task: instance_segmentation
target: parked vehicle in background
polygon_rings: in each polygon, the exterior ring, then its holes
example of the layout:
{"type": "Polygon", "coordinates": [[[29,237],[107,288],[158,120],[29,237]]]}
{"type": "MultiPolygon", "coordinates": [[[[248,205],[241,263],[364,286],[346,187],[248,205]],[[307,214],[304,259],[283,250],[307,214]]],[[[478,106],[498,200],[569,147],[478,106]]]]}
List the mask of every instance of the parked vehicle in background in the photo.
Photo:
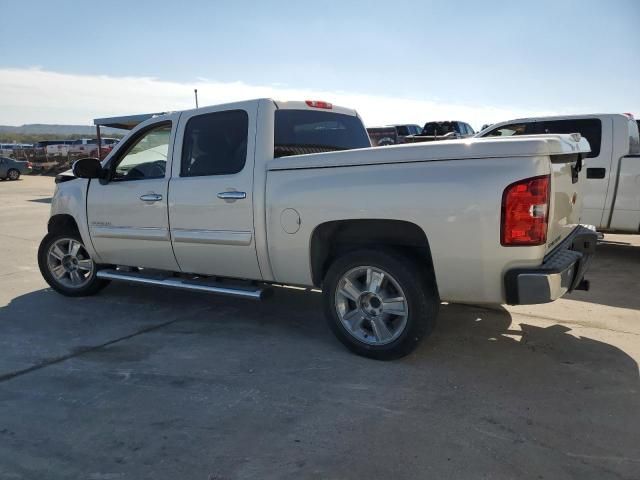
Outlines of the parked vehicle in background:
{"type": "Polygon", "coordinates": [[[372,146],[376,147],[379,146],[383,146],[394,145],[399,143],[398,135],[396,129],[390,125],[386,127],[369,127],[366,129],[372,146]]]}
{"type": "Polygon", "coordinates": [[[65,157],[68,155],[70,147],[73,141],[71,140],[66,140],[62,141],[58,141],[59,143],[48,144],[44,147],[46,155],[50,157],[65,157]]]}
{"type": "Polygon", "coordinates": [[[0,156],[10,157],[11,158],[15,157],[17,151],[24,150],[24,149],[33,148],[33,144],[13,143],[4,143],[0,145],[0,156]]]}
{"type": "Polygon", "coordinates": [[[17,146],[14,144],[2,143],[4,144],[0,144],[0,156],[4,156],[8,157],[12,155],[15,147],[17,146]]]}
{"type": "Polygon", "coordinates": [[[597,239],[594,231],[578,226],[583,178],[579,154],[588,151],[588,143],[574,134],[515,139],[481,139],[372,149],[365,129],[356,111],[317,101],[285,102],[263,99],[202,108],[158,116],[149,115],[123,139],[102,163],[90,158],[75,162],[72,174],[58,175],[47,233],[38,252],[39,267],[46,281],[58,292],[72,297],[97,293],[109,279],[261,299],[270,283],[322,288],[327,321],[341,342],[358,354],[385,360],[405,355],[433,330],[440,302],[532,304],[552,301],[575,288],[584,288],[583,276],[597,239]]]}
{"type": "Polygon", "coordinates": [[[436,121],[434,122],[427,122],[422,129],[419,135],[412,135],[405,137],[405,143],[427,142],[441,140],[448,140],[465,138],[473,136],[476,133],[468,123],[459,121],[436,121]]]}
{"type": "MultiPolygon", "coordinates": [[[[69,155],[73,156],[77,158],[84,157],[98,157],[97,139],[89,139],[86,138],[82,139],[74,140],[69,150],[69,155]]],[[[119,141],[117,138],[101,138],[101,151],[103,159],[119,141]]]]}
{"type": "Polygon", "coordinates": [[[371,140],[372,146],[381,146],[405,143],[405,138],[410,135],[414,135],[418,134],[423,130],[420,126],[413,124],[399,124],[380,127],[371,127],[367,128],[367,131],[371,140]]]}
{"type": "Polygon", "coordinates": [[[589,141],[591,152],[586,155],[586,182],[584,187],[583,206],[581,222],[594,225],[600,230],[636,233],[640,232],[640,144],[638,123],[628,114],[595,114],[587,115],[545,117],[516,119],[492,125],[489,129],[481,131],[476,137],[505,137],[554,133],[579,133],[589,141]]]}
{"type": "Polygon", "coordinates": [[[105,158],[118,143],[121,140],[117,138],[104,138],[101,140],[101,144],[100,153],[97,149],[90,151],[90,155],[97,158],[99,157],[101,161],[105,158]]]}
{"type": "Polygon", "coordinates": [[[416,124],[399,124],[395,125],[392,125],[396,130],[399,136],[404,137],[411,135],[419,135],[422,131],[422,127],[416,124]]]}
{"type": "Polygon", "coordinates": [[[0,179],[5,180],[18,180],[21,175],[25,174],[30,173],[32,167],[30,162],[26,161],[22,161],[6,157],[0,157],[0,179]]]}
{"type": "Polygon", "coordinates": [[[82,139],[78,139],[73,141],[69,149],[69,155],[79,156],[83,155],[89,157],[92,150],[97,150],[97,139],[84,138],[82,139]]]}
{"type": "Polygon", "coordinates": [[[108,138],[102,138],[101,141],[101,145],[104,146],[109,147],[113,147],[121,140],[118,138],[110,138],[106,137],[108,138]]]}
{"type": "Polygon", "coordinates": [[[34,170],[47,170],[58,165],[63,158],[67,155],[70,144],[73,140],[44,140],[35,143],[32,150],[31,155],[34,170]],[[67,152],[64,156],[55,154],[58,145],[63,145],[67,152]]]}

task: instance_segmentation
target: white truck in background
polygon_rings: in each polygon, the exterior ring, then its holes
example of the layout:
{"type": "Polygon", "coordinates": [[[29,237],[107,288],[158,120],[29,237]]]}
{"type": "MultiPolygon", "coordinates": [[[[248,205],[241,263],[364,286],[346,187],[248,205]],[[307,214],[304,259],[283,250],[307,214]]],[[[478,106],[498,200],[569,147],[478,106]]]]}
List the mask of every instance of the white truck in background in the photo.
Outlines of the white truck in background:
{"type": "Polygon", "coordinates": [[[598,230],[632,233],[640,233],[640,144],[638,124],[630,114],[595,114],[585,115],[526,118],[511,120],[492,125],[477,134],[476,137],[504,137],[556,133],[579,133],[589,141],[591,152],[586,155],[586,179],[584,187],[581,223],[595,225],[598,230]]]}
{"type": "Polygon", "coordinates": [[[261,299],[272,283],[313,287],[323,290],[325,315],[331,329],[348,348],[361,355],[381,359],[403,357],[433,330],[440,302],[532,304],[553,301],[572,289],[588,287],[583,277],[595,247],[596,232],[579,225],[584,177],[581,155],[589,151],[588,143],[577,135],[556,135],[503,139],[472,139],[372,148],[363,123],[355,111],[318,101],[288,102],[261,99],[148,117],[119,142],[103,162],[91,157],[76,161],[72,173],[57,176],[48,229],[37,254],[41,273],[53,289],[69,297],[95,294],[111,280],[261,299]]]}

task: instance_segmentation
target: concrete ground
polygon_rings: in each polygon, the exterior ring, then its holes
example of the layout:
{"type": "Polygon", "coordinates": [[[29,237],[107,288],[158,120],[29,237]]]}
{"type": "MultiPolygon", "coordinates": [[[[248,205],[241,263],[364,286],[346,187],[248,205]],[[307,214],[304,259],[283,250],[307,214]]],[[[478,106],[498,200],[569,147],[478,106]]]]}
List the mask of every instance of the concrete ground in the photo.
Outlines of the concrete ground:
{"type": "Polygon", "coordinates": [[[408,358],[384,364],[349,354],[324,326],[319,294],[279,289],[274,298],[263,303],[114,283],[94,298],[65,299],[48,288],[36,268],[36,249],[45,229],[54,180],[46,177],[27,177],[18,182],[0,182],[0,479],[291,479],[412,478],[570,479],[640,479],[640,236],[607,236],[591,269],[592,292],[576,292],[551,305],[493,309],[443,304],[437,331],[408,358]]]}

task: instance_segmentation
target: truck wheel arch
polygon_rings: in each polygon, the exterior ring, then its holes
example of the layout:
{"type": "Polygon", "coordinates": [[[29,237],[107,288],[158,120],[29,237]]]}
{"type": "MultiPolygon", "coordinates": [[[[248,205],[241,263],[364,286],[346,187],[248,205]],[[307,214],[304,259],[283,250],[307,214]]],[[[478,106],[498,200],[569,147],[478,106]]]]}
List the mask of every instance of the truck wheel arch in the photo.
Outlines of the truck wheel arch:
{"type": "Polygon", "coordinates": [[[353,219],[325,222],[315,227],[310,240],[310,262],[313,284],[320,288],[325,275],[333,260],[346,252],[364,248],[374,248],[379,247],[394,248],[414,257],[425,266],[425,271],[432,276],[435,285],[435,276],[430,247],[426,233],[417,225],[411,222],[400,220],[378,219],[353,219]]]}
{"type": "Polygon", "coordinates": [[[80,234],[78,226],[73,216],[66,214],[56,214],[49,219],[48,226],[48,232],[51,233],[72,233],[72,232],[80,234]]]}

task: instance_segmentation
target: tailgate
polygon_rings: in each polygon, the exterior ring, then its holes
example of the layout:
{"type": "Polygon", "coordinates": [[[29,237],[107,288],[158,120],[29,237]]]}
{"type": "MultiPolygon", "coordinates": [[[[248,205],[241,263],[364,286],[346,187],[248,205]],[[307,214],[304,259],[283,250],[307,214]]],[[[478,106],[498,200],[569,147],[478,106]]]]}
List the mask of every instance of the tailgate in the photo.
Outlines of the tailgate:
{"type": "Polygon", "coordinates": [[[573,149],[575,153],[568,153],[564,151],[560,151],[555,154],[550,154],[551,166],[551,187],[547,237],[546,252],[551,251],[567,237],[576,227],[580,222],[580,218],[582,207],[582,191],[586,177],[584,165],[584,154],[590,151],[588,143],[585,139],[573,135],[570,142],[574,144],[573,149]]]}

